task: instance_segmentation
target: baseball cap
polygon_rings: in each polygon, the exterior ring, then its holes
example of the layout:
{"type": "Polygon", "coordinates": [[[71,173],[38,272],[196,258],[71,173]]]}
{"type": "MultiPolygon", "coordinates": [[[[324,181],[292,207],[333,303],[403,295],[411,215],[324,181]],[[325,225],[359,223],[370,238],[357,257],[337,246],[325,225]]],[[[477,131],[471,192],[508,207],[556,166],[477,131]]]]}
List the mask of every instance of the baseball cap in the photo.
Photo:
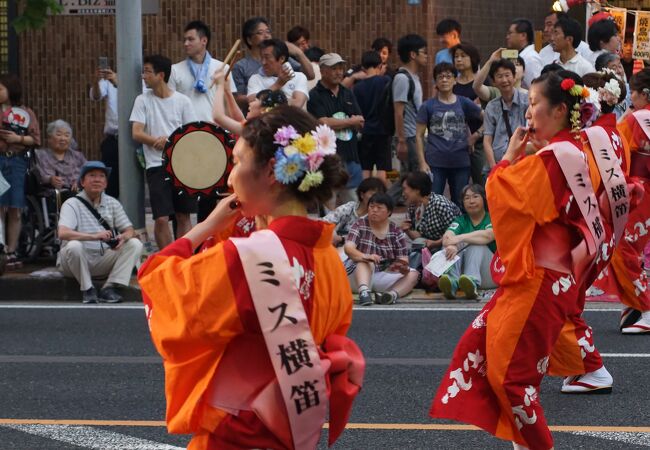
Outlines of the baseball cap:
{"type": "Polygon", "coordinates": [[[81,181],[86,174],[90,171],[95,170],[103,170],[108,178],[111,172],[111,168],[106,166],[102,161],[87,161],[82,167],[80,172],[79,181],[81,181]]]}
{"type": "Polygon", "coordinates": [[[324,65],[330,67],[341,63],[345,63],[346,62],[339,54],[335,53],[328,53],[324,55],[319,59],[319,65],[324,65]]]}

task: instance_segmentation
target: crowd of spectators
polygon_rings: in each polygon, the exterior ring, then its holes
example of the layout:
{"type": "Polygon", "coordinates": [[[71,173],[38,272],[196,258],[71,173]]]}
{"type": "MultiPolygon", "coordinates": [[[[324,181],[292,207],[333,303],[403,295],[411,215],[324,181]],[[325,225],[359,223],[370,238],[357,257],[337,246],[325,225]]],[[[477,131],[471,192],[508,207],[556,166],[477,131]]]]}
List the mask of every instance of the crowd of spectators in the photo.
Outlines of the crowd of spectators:
{"type": "MultiPolygon", "coordinates": [[[[145,55],[143,67],[143,93],[136,98],[130,118],[134,140],[141,144],[154,223],[154,240],[160,249],[191,228],[190,215],[197,212],[199,222],[214,208],[215,200],[203,199],[198,203],[186,196],[176,196],[162,168],[162,150],[169,135],[180,126],[198,120],[213,122],[239,135],[246,121],[283,102],[305,109],[336,132],[337,152],[348,170],[348,185],[320,209],[323,220],[336,224],[333,245],[340,247],[349,274],[350,282],[362,305],[393,303],[417,286],[440,289],[448,298],[454,298],[459,288],[467,298],[477,298],[478,290],[494,287],[487,268],[495,247],[483,185],[490,170],[501,160],[514,129],[526,125],[527,87],[544,71],[565,69],[581,75],[608,69],[625,81],[628,76],[622,61],[622,40],[614,22],[603,17],[590,23],[586,42],[581,24],[563,12],[550,12],[544,20],[544,46],[539,53],[534,46],[534,25],[527,19],[514,19],[504,31],[504,45],[483,60],[476,47],[462,39],[462,25],[450,17],[439,22],[435,30],[440,43],[432,73],[425,73],[430,47],[423,37],[413,33],[398,38],[395,46],[386,36],[373,40],[358,62],[346,60],[337,50],[317,48],[308,29],[298,25],[287,32],[286,41],[273,36],[270,19],[253,16],[242,25],[242,40],[247,53],[230,68],[208,53],[212,33],[204,22],[192,21],[184,28],[183,43],[186,58],[174,64],[162,55],[145,55]],[[435,252],[444,252],[447,258],[461,257],[439,280],[425,269],[435,252]],[[432,80],[432,95],[423,91],[423,78],[432,80]],[[395,50],[400,64],[392,65],[395,50]]],[[[132,245],[105,246],[113,238],[127,242],[135,238],[129,219],[120,212],[119,199],[117,100],[118,74],[108,67],[99,67],[92,82],[89,98],[105,103],[104,139],[100,145],[103,163],[87,162],[83,150],[77,149],[71,125],[60,119],[47,125],[45,145],[41,145],[38,120],[34,112],[22,104],[20,81],[13,75],[0,76],[0,102],[3,108],[3,125],[12,123],[10,112],[27,116],[25,125],[0,129],[0,170],[9,187],[0,197],[2,236],[10,267],[19,267],[20,213],[25,206],[24,177],[31,160],[43,194],[66,192],[65,196],[90,200],[110,224],[108,229],[73,198],[64,203],[59,230],[65,257],[58,263],[64,273],[78,279],[86,302],[118,299],[114,284],[124,284],[126,269],[142,246],[132,245]],[[131,252],[120,260],[120,272],[97,294],[89,281],[97,272],[108,276],[107,261],[115,263],[123,246],[131,252]],[[85,175],[99,178],[89,196],[85,175]],[[93,241],[80,246],[69,241],[93,241]],[[78,256],[90,248],[92,256],[78,256]],[[27,149],[37,149],[26,159],[27,149]]],[[[629,99],[615,110],[620,118],[629,111],[629,99]]]]}

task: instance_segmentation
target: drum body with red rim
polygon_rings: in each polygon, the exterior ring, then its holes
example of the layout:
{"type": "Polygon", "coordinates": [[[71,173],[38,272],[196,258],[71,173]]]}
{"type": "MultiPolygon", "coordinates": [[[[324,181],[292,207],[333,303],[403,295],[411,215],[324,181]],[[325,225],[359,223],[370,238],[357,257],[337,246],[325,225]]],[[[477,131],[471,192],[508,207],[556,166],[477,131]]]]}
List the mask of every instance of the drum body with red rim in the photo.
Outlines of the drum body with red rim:
{"type": "Polygon", "coordinates": [[[170,180],[176,189],[192,196],[205,196],[212,197],[228,195],[227,178],[232,169],[232,153],[235,142],[234,137],[227,131],[213,124],[205,122],[192,122],[177,129],[169,137],[163,151],[163,165],[170,176],[170,180]]]}

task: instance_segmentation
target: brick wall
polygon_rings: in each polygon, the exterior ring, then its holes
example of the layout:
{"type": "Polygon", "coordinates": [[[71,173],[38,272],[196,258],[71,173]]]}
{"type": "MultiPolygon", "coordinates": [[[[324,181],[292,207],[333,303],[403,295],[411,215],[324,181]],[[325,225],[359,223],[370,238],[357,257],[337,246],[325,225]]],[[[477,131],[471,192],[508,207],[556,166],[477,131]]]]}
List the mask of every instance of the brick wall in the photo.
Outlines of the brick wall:
{"type": "MultiPolygon", "coordinates": [[[[463,39],[477,46],[486,60],[492,50],[503,44],[509,20],[521,16],[529,17],[538,29],[542,28],[543,16],[552,1],[528,0],[464,0],[444,1],[422,0],[420,5],[410,7],[405,0],[304,0],[297,2],[274,0],[234,0],[206,1],[161,0],[159,15],[143,17],[143,53],[163,53],[175,61],[183,59],[182,41],[183,27],[189,21],[199,18],[212,26],[213,36],[209,51],[220,60],[240,34],[242,21],[255,14],[270,18],[275,37],[285,37],[288,29],[299,23],[311,30],[313,43],[328,51],[337,51],[350,61],[357,62],[375,37],[386,36],[395,42],[400,35],[415,32],[425,36],[430,45],[430,66],[438,46],[435,34],[435,25],[441,18],[454,17],[463,24],[463,39]]],[[[60,117],[71,123],[81,148],[89,158],[98,158],[103,126],[103,106],[88,99],[88,92],[98,56],[108,56],[113,65],[115,61],[115,16],[59,16],[50,18],[44,30],[26,32],[19,36],[19,64],[24,86],[24,102],[34,109],[44,131],[46,123],[60,117]]],[[[428,67],[423,77],[426,93],[430,88],[432,68],[428,67]]],[[[396,64],[398,59],[395,54],[392,58],[396,64]]]]}

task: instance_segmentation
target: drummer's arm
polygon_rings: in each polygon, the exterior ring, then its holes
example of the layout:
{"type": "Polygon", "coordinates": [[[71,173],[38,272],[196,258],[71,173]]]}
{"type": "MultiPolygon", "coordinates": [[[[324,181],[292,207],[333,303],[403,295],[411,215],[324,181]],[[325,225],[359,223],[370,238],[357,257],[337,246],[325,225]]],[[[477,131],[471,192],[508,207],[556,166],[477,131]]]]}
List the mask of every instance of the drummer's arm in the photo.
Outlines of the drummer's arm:
{"type": "Polygon", "coordinates": [[[245,118],[238,104],[236,99],[229,88],[225,88],[225,97],[226,105],[228,112],[228,116],[240,123],[245,120],[245,118]]]}
{"type": "MultiPolygon", "coordinates": [[[[239,135],[241,131],[241,122],[232,117],[229,117],[225,110],[224,91],[224,83],[218,83],[213,104],[213,108],[212,113],[214,122],[222,127],[239,135]]],[[[244,120],[243,116],[234,98],[230,92],[226,94],[228,101],[228,109],[231,115],[236,115],[241,116],[241,120],[244,120]]]]}

